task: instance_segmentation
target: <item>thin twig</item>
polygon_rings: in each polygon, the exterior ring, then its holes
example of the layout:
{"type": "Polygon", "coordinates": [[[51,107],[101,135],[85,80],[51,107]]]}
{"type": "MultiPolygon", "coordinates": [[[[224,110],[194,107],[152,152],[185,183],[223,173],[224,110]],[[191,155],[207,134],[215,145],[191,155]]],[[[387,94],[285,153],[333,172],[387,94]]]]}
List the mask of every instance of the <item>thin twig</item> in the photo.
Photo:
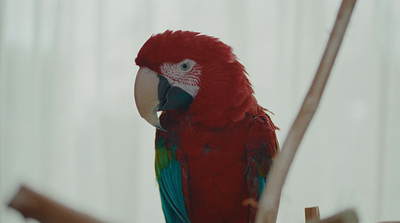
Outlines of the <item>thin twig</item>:
{"type": "Polygon", "coordinates": [[[262,197],[260,201],[256,219],[256,223],[275,223],[279,206],[282,189],[292,162],[296,153],[298,147],[317,109],[324,89],[339,49],[354,7],[357,0],[343,0],[334,26],[319,66],[309,91],[295,120],[291,128],[280,152],[275,159],[271,171],[269,175],[266,189],[263,193],[262,197]]]}

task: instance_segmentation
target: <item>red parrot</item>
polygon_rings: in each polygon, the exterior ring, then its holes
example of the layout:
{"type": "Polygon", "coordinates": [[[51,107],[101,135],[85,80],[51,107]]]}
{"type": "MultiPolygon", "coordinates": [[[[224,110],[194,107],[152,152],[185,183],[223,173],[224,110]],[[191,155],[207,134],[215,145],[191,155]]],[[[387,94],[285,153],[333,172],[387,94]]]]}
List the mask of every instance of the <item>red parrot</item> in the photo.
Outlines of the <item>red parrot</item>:
{"type": "Polygon", "coordinates": [[[266,178],[273,158],[279,150],[275,132],[276,128],[264,108],[258,105],[244,67],[233,53],[231,48],[216,38],[189,31],[172,31],[168,30],[163,33],[151,36],[141,48],[135,61],[140,68],[135,81],[135,100],[140,115],[152,125],[156,127],[155,158],[155,169],[165,218],[167,223],[184,222],[200,223],[221,222],[254,222],[255,208],[243,205],[243,201],[252,198],[257,201],[266,184],[266,178]]]}

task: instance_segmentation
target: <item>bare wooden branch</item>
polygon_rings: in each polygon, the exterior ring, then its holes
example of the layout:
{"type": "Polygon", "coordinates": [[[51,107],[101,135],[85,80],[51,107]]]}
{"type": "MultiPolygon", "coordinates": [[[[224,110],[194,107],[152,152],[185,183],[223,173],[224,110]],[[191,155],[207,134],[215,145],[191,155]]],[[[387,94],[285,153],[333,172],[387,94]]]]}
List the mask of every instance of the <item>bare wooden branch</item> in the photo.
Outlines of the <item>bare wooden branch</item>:
{"type": "Polygon", "coordinates": [[[22,185],[19,190],[15,196],[9,204],[9,207],[13,208],[18,211],[26,218],[30,218],[35,219],[42,223],[72,223],[70,222],[79,223],[100,223],[100,221],[86,215],[73,210],[66,207],[22,185]]]}
{"type": "Polygon", "coordinates": [[[338,52],[355,4],[357,0],[343,0],[334,26],[319,66],[310,89],[294,122],[283,145],[282,149],[275,159],[270,173],[268,177],[268,183],[260,201],[256,219],[256,223],[275,223],[279,206],[282,189],[288,172],[295,155],[298,147],[317,109],[324,89],[338,52]]]}

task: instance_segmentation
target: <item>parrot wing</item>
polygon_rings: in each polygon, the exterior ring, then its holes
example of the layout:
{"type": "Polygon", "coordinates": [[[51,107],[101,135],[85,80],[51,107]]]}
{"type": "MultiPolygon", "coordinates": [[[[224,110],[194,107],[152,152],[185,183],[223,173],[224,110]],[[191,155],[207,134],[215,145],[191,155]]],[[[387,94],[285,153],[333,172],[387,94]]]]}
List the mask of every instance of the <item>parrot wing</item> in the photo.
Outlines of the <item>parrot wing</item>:
{"type": "Polygon", "coordinates": [[[272,163],[272,159],[276,154],[279,150],[279,145],[276,138],[275,129],[277,129],[273,124],[269,116],[265,113],[261,112],[258,116],[254,117],[249,129],[248,133],[247,158],[248,167],[246,176],[248,189],[252,199],[258,200],[261,196],[266,184],[266,180],[270,167],[272,163]]]}
{"type": "Polygon", "coordinates": [[[163,212],[167,223],[188,223],[190,222],[185,206],[185,200],[183,189],[185,182],[182,181],[182,174],[185,174],[186,165],[182,164],[176,159],[175,154],[178,147],[169,145],[161,135],[156,138],[156,145],[155,166],[157,181],[158,181],[161,198],[163,212]]]}

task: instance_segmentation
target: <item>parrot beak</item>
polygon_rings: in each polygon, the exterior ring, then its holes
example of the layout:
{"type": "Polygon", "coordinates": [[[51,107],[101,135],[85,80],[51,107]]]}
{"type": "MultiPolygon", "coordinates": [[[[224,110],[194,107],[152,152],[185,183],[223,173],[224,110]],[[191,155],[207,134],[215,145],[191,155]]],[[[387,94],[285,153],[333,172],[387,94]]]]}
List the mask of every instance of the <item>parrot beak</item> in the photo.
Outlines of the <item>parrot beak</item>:
{"type": "Polygon", "coordinates": [[[159,111],[165,111],[188,107],[192,103],[194,99],[191,95],[181,88],[170,84],[167,78],[146,67],[141,67],[139,70],[135,81],[134,92],[137,108],[142,118],[155,127],[161,130],[166,131],[161,125],[157,113],[159,111]]]}
{"type": "Polygon", "coordinates": [[[165,131],[161,126],[157,113],[159,109],[160,102],[158,99],[158,93],[157,91],[160,80],[159,76],[157,73],[146,67],[141,67],[138,72],[135,82],[134,89],[134,95],[137,108],[142,118],[155,127],[161,130],[165,131]]]}

